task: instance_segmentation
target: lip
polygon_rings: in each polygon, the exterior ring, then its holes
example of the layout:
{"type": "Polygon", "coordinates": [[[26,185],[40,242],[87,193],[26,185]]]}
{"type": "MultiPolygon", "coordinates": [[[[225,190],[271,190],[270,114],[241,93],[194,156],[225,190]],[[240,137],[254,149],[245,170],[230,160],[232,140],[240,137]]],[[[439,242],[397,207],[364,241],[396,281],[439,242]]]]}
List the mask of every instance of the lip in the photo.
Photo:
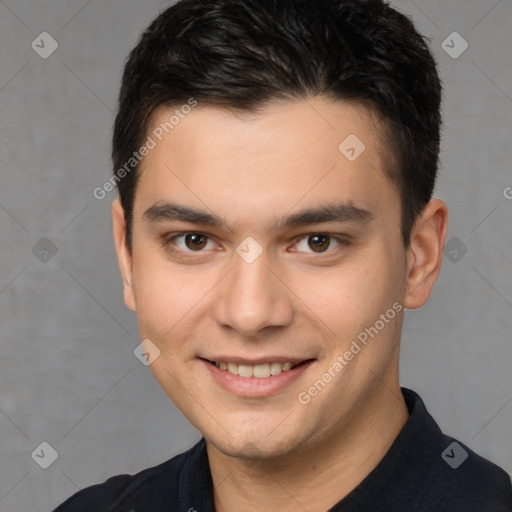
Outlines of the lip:
{"type": "MultiPolygon", "coordinates": [[[[222,370],[210,361],[202,358],[199,360],[204,364],[214,380],[217,383],[226,390],[237,396],[247,398],[262,398],[274,395],[281,391],[301,376],[315,361],[314,359],[303,360],[284,359],[280,358],[272,359],[272,362],[291,362],[299,365],[291,369],[280,373],[280,374],[261,379],[254,377],[242,377],[234,375],[226,370],[222,370]]],[[[252,365],[261,364],[258,360],[249,360],[227,358],[225,362],[240,362],[237,364],[248,364],[252,365]]],[[[268,362],[268,359],[261,362],[268,362]]]]}
{"type": "Polygon", "coordinates": [[[227,355],[222,357],[222,356],[206,357],[201,357],[199,358],[205,360],[208,362],[222,362],[231,363],[254,366],[260,364],[276,362],[283,364],[287,362],[297,365],[313,358],[295,358],[287,356],[267,356],[256,358],[249,359],[245,358],[240,358],[227,355]]]}

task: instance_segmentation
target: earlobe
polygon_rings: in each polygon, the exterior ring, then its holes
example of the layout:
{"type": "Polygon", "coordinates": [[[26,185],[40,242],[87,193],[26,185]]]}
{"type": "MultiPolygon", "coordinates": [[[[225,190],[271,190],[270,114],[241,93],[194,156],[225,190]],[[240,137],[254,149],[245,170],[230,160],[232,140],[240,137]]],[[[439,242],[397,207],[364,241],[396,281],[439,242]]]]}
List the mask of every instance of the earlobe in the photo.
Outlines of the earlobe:
{"type": "Polygon", "coordinates": [[[132,256],[131,251],[127,244],[126,235],[126,226],[124,214],[124,210],[118,197],[112,204],[113,234],[120,269],[123,281],[123,290],[125,303],[128,308],[135,311],[136,307],[132,281],[133,274],[132,271],[132,256]]]}
{"type": "Polygon", "coordinates": [[[411,240],[407,255],[408,266],[407,287],[407,292],[404,306],[409,309],[415,309],[423,306],[428,300],[441,269],[444,245],[446,237],[448,220],[448,212],[446,204],[440,200],[436,199],[430,201],[424,209],[422,214],[417,220],[411,234],[411,240]]]}

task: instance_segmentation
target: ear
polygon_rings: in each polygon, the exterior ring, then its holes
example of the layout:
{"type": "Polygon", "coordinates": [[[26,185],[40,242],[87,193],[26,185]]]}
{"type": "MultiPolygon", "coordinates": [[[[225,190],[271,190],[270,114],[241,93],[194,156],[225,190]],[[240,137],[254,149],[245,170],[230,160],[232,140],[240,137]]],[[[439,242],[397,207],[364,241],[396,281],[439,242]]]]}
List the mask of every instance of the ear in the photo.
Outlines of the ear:
{"type": "Polygon", "coordinates": [[[416,222],[411,233],[410,247],[407,251],[407,266],[408,270],[407,283],[407,292],[404,304],[407,309],[415,309],[423,306],[428,300],[441,269],[448,222],[448,212],[446,204],[442,200],[434,199],[429,202],[416,222]]]}
{"type": "Polygon", "coordinates": [[[112,204],[113,228],[113,232],[114,240],[123,281],[124,293],[124,301],[127,307],[135,312],[136,309],[135,300],[132,283],[132,255],[126,240],[126,226],[124,210],[118,197],[112,204]]]}

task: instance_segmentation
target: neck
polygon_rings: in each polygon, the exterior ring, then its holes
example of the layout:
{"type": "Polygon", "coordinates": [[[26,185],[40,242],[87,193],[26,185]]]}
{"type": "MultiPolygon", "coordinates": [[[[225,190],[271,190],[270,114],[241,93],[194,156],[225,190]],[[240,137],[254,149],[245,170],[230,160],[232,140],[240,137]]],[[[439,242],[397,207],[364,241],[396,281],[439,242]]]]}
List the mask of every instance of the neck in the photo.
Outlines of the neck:
{"type": "Polygon", "coordinates": [[[386,454],[408,419],[408,411],[397,382],[392,391],[388,388],[365,403],[364,409],[342,427],[336,425],[331,436],[324,435],[322,441],[277,459],[265,460],[245,460],[225,455],[208,443],[208,453],[214,488],[215,509],[219,512],[233,512],[241,510],[255,512],[271,510],[289,511],[306,510],[313,512],[325,512],[349,494],[378,464],[386,454]]]}

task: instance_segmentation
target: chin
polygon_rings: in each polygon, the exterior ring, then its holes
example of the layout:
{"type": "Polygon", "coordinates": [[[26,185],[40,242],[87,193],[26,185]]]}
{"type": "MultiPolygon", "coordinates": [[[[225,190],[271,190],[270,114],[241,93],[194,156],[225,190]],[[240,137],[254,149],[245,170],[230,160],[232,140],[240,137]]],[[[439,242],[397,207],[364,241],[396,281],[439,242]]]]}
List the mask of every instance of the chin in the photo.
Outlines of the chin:
{"type": "Polygon", "coordinates": [[[268,460],[282,457],[297,449],[305,440],[303,431],[300,435],[302,439],[299,439],[290,432],[282,432],[278,436],[274,431],[269,438],[259,432],[254,431],[241,433],[236,436],[223,435],[222,438],[205,436],[206,440],[216,449],[224,455],[241,459],[260,460],[268,460]]]}

